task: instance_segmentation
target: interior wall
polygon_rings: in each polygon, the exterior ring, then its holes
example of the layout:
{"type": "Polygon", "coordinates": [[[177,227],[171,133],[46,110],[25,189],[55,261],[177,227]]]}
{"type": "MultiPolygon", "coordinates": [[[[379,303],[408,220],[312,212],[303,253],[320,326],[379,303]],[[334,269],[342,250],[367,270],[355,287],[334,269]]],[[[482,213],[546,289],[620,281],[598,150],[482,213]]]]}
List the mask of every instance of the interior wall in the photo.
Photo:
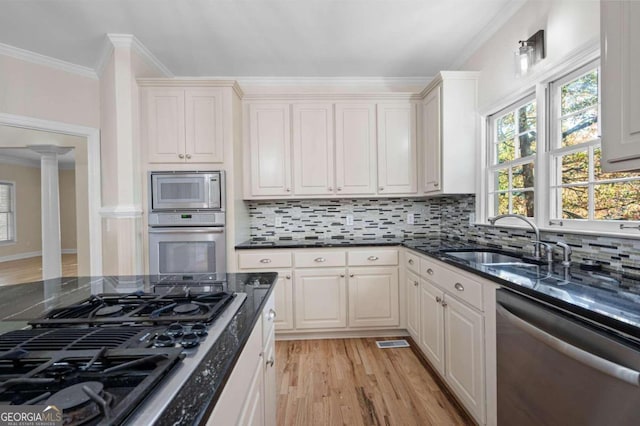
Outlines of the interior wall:
{"type": "Polygon", "coordinates": [[[0,112],[99,128],[100,124],[99,84],[98,80],[24,61],[0,54],[0,112]]]}
{"type": "Polygon", "coordinates": [[[16,204],[16,243],[0,244],[0,261],[11,260],[36,256],[40,255],[42,249],[41,230],[40,168],[22,165],[2,163],[0,167],[0,181],[6,181],[15,182],[16,204]]]}
{"type": "Polygon", "coordinates": [[[478,84],[478,103],[480,111],[484,111],[500,100],[531,85],[531,79],[518,77],[515,73],[514,54],[518,47],[518,40],[525,40],[541,29],[545,30],[545,40],[546,58],[533,69],[534,73],[558,64],[568,55],[582,47],[598,43],[600,34],[599,11],[600,6],[598,1],[570,0],[529,0],[511,19],[474,53],[460,69],[481,72],[478,84]]]}
{"type": "Polygon", "coordinates": [[[61,243],[61,247],[63,251],[73,251],[77,250],[76,203],[75,176],[75,169],[60,169],[59,174],[60,217],[61,243]]]}

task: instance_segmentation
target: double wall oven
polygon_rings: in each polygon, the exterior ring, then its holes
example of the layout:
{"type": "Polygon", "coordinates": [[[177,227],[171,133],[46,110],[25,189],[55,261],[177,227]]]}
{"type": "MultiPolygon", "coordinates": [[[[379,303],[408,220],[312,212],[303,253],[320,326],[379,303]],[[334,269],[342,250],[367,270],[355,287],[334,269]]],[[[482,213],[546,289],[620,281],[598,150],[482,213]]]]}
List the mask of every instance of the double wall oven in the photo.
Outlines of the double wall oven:
{"type": "Polygon", "coordinates": [[[226,272],[225,191],[225,177],[223,171],[209,171],[205,172],[149,172],[149,275],[186,277],[191,276],[195,279],[201,279],[205,276],[226,272]]]}

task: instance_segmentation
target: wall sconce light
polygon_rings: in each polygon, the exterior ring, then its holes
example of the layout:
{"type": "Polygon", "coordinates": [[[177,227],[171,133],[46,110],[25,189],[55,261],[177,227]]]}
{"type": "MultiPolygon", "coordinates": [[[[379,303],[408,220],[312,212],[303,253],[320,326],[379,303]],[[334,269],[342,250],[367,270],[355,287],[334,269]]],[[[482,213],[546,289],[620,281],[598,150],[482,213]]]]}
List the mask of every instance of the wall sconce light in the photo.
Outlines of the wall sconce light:
{"type": "Polygon", "coordinates": [[[527,74],[536,63],[545,58],[544,39],[544,30],[540,30],[528,39],[519,41],[520,46],[515,53],[515,58],[516,74],[519,76],[523,76],[527,74]]]}

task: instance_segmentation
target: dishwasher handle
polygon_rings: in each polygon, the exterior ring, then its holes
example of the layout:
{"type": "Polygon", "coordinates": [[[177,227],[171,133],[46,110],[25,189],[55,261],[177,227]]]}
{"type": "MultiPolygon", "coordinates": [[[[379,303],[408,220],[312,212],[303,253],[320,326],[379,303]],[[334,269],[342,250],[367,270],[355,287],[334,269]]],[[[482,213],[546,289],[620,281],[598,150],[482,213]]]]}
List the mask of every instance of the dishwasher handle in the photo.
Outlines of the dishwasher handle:
{"type": "Polygon", "coordinates": [[[603,358],[572,345],[538,328],[526,321],[520,318],[498,303],[496,306],[497,313],[504,317],[521,330],[525,332],[558,352],[563,354],[586,366],[592,368],[612,377],[637,387],[640,387],[640,372],[636,371],[603,358]]]}

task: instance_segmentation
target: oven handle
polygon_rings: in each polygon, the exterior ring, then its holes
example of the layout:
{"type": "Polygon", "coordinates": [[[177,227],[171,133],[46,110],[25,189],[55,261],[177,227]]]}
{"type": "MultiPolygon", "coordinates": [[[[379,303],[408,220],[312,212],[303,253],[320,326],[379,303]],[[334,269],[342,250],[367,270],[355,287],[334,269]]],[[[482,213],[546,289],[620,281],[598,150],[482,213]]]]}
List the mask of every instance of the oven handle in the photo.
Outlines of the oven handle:
{"type": "Polygon", "coordinates": [[[224,227],[210,228],[195,228],[186,227],[182,228],[150,228],[148,233],[161,234],[173,234],[196,233],[224,233],[224,227]]]}
{"type": "Polygon", "coordinates": [[[523,331],[557,351],[591,368],[634,386],[640,387],[640,373],[636,371],[598,356],[572,345],[536,327],[524,320],[514,314],[498,303],[496,306],[497,312],[523,331]]]}

